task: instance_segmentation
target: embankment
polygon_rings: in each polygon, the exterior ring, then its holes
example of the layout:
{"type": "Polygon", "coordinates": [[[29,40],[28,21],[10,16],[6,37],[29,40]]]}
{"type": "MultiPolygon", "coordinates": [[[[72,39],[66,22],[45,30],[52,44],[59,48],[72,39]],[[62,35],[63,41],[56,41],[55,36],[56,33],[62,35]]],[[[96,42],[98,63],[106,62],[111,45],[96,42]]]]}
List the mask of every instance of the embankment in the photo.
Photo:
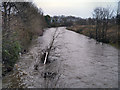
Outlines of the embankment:
{"type": "MultiPolygon", "coordinates": [[[[67,27],[68,30],[71,30],[84,35],[94,39],[96,39],[96,26],[94,25],[74,25],[76,26],[67,27]]],[[[107,39],[106,37],[107,42],[106,43],[110,44],[118,48],[120,48],[120,44],[119,46],[118,41],[119,37],[118,36],[120,36],[120,35],[118,35],[119,33],[118,32],[118,28],[120,28],[116,25],[113,25],[109,26],[109,27],[107,31],[107,39]]]]}
{"type": "MultiPolygon", "coordinates": [[[[45,28],[46,23],[44,19],[44,17],[42,11],[41,11],[31,3],[29,2],[15,2],[17,3],[11,2],[10,4],[10,2],[6,4],[9,5],[13,5],[12,10],[13,10],[10,15],[7,15],[7,13],[5,14],[5,11],[2,12],[3,20],[3,26],[2,43],[2,56],[3,62],[2,67],[2,72],[3,76],[7,73],[11,71],[13,69],[14,65],[18,59],[20,55],[26,53],[28,50],[30,44],[32,40],[33,39],[38,36],[43,34],[43,28],[45,28]],[[6,18],[6,15],[8,16],[6,18]]],[[[6,3],[3,3],[3,9],[6,3]]]]}

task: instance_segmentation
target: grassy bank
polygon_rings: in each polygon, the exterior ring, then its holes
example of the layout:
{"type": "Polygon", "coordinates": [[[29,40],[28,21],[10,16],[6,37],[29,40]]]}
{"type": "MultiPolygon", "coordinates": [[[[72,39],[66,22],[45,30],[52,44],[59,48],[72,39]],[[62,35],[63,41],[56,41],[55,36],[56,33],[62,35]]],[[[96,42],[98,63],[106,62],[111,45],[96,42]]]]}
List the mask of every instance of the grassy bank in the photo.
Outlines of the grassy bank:
{"type": "MultiPolygon", "coordinates": [[[[74,25],[76,26],[67,27],[68,30],[71,30],[84,35],[89,37],[92,38],[96,39],[96,29],[95,25],[74,25]]],[[[107,43],[112,45],[113,46],[117,48],[120,48],[120,46],[118,44],[118,32],[117,34],[118,29],[117,25],[112,25],[111,27],[110,25],[107,31],[107,38],[106,38],[108,42],[107,43]]]]}

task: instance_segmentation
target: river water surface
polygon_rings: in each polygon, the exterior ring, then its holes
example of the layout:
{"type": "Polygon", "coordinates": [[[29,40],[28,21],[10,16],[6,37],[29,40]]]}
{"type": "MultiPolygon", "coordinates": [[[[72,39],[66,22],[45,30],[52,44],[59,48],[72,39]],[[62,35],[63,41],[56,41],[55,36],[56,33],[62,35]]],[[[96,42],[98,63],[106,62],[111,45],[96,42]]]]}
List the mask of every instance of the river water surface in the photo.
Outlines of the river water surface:
{"type": "Polygon", "coordinates": [[[62,27],[58,28],[54,28],[46,29],[43,36],[39,37],[35,40],[28,53],[22,55],[17,63],[18,67],[16,70],[16,67],[12,73],[3,78],[3,87],[14,88],[22,87],[23,89],[24,87],[31,88],[117,88],[118,86],[118,50],[115,48],[109,45],[105,44],[102,45],[101,43],[96,44],[96,41],[85,36],[65,29],[65,27],[62,27]],[[49,57],[50,63],[44,65],[44,64],[40,62],[41,53],[48,47],[52,39],[53,33],[57,30],[58,37],[56,37],[54,44],[55,49],[53,49],[50,53],[49,57]],[[35,70],[33,66],[38,65],[38,70],[35,70]]]}

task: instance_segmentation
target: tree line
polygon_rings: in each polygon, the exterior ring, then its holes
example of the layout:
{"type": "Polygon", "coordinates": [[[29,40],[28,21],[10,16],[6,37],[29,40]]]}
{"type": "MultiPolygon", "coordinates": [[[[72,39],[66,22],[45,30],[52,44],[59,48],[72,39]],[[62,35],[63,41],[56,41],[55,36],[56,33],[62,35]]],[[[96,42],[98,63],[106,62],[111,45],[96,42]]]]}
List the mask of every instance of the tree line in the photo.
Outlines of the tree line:
{"type": "Polygon", "coordinates": [[[33,38],[39,35],[42,35],[43,33],[43,28],[47,27],[46,26],[46,22],[44,18],[43,13],[40,8],[39,10],[33,3],[29,2],[2,2],[1,8],[2,16],[2,32],[3,30],[2,37],[2,51],[3,71],[3,75],[8,72],[11,71],[16,61],[19,57],[20,53],[22,54],[27,52],[28,48],[29,45],[33,38]]]}
{"type": "Polygon", "coordinates": [[[119,6],[120,2],[119,1],[118,7],[119,5],[118,10],[114,10],[110,8],[106,7],[108,8],[102,7],[97,7],[93,10],[92,15],[93,13],[93,17],[88,18],[84,19],[78,19],[78,21],[77,21],[72,25],[68,27],[67,28],[67,29],[75,31],[75,32],[83,34],[91,38],[97,39],[95,40],[98,42],[109,43],[114,45],[118,47],[120,46],[120,39],[119,41],[120,35],[119,31],[120,29],[120,4],[119,6]]]}

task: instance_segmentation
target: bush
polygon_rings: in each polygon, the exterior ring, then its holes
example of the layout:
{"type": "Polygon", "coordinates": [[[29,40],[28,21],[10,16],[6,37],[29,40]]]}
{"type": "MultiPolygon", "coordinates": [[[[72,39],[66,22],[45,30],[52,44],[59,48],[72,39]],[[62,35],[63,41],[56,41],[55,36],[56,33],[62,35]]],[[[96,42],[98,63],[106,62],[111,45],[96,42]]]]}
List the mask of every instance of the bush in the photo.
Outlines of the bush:
{"type": "Polygon", "coordinates": [[[2,53],[3,61],[4,64],[7,70],[7,71],[11,71],[18,58],[19,56],[19,52],[21,51],[21,47],[18,41],[10,42],[12,41],[3,41],[2,53]],[[11,70],[10,69],[11,67],[11,70]]]}

